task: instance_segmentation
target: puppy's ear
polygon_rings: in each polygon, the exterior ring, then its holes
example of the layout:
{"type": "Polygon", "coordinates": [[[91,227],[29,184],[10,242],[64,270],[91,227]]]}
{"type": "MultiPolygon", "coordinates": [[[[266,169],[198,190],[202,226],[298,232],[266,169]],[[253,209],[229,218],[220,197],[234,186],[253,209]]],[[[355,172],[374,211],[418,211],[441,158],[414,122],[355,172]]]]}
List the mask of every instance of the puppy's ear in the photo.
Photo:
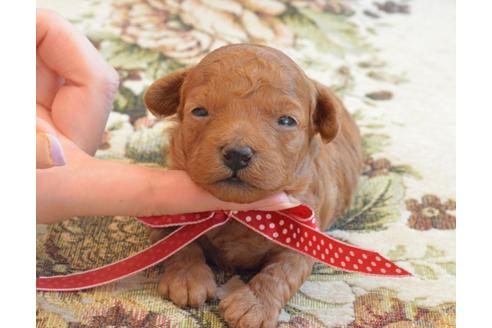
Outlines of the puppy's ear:
{"type": "Polygon", "coordinates": [[[340,120],[340,116],[343,106],[341,102],[329,88],[313,80],[316,90],[316,103],[313,115],[313,122],[316,131],[320,133],[323,141],[327,143],[334,139],[339,130],[340,120]]]}
{"type": "Polygon", "coordinates": [[[188,71],[189,70],[178,70],[155,81],[147,90],[144,95],[144,102],[146,107],[156,116],[169,116],[174,114],[177,112],[180,101],[181,87],[188,71]]]}

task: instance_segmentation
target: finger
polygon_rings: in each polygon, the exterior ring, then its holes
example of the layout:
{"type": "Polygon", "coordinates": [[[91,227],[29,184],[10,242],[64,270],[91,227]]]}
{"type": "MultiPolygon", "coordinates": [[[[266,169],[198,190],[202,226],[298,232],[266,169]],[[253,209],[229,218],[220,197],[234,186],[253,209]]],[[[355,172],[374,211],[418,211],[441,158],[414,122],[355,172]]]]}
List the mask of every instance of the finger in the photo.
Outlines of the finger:
{"type": "Polygon", "coordinates": [[[246,211],[247,210],[255,210],[274,211],[283,209],[290,208],[297,206],[301,203],[296,199],[284,193],[277,193],[266,198],[255,202],[244,204],[224,202],[219,209],[226,209],[246,211]]]}
{"type": "Polygon", "coordinates": [[[50,116],[50,112],[45,108],[37,103],[36,108],[36,132],[44,132],[52,135],[56,137],[62,147],[65,160],[66,163],[76,163],[82,160],[89,158],[90,156],[78,147],[74,142],[67,138],[62,134],[53,126],[53,122],[50,116]]]}
{"type": "Polygon", "coordinates": [[[118,76],[115,70],[105,62],[102,57],[83,34],[65,20],[53,12],[41,9],[37,11],[36,34],[37,53],[46,66],[64,79],[65,83],[60,87],[52,102],[51,109],[51,116],[58,129],[66,136],[73,141],[89,154],[93,154],[97,150],[118,84],[118,76]]]}
{"type": "MultiPolygon", "coordinates": [[[[176,214],[175,201],[180,204],[184,202],[183,198],[191,199],[190,197],[176,196],[174,186],[177,181],[173,174],[169,175],[165,170],[126,164],[105,160],[99,160],[86,155],[84,159],[77,158],[68,165],[52,168],[48,170],[36,170],[36,194],[37,200],[36,207],[38,223],[51,223],[60,221],[65,218],[76,216],[96,216],[135,215],[149,216],[158,213],[176,214]]],[[[180,211],[184,209],[178,205],[176,210],[180,211]]]]}
{"type": "Polygon", "coordinates": [[[115,73],[113,68],[107,64],[99,53],[85,36],[65,19],[52,11],[44,9],[38,9],[36,20],[36,43],[38,55],[43,62],[62,77],[78,85],[86,85],[95,82],[107,82],[106,80],[100,81],[104,73],[115,73]]]}
{"type": "Polygon", "coordinates": [[[75,216],[107,216],[124,215],[145,216],[187,213],[221,209],[233,209],[242,210],[265,207],[271,210],[292,207],[299,204],[284,194],[273,195],[265,200],[250,204],[237,204],[224,202],[216,198],[196,185],[184,171],[157,169],[105,160],[101,160],[87,156],[82,160],[78,160],[70,165],[55,167],[49,170],[37,170],[37,203],[36,207],[38,223],[56,222],[64,218],[75,216]]]}
{"type": "Polygon", "coordinates": [[[161,171],[155,171],[154,178],[148,181],[152,182],[151,192],[144,198],[145,202],[139,204],[142,208],[137,211],[143,216],[169,214],[174,214],[198,212],[222,209],[223,210],[277,210],[294,207],[300,204],[299,201],[283,193],[278,193],[259,201],[248,204],[242,204],[222,201],[204,190],[195,184],[186,172],[177,170],[161,171]]]}
{"type": "Polygon", "coordinates": [[[53,134],[41,132],[36,133],[36,168],[40,169],[49,168],[54,166],[58,166],[65,165],[65,159],[63,150],[61,145],[57,138],[53,134]]]}
{"type": "Polygon", "coordinates": [[[297,206],[301,204],[301,202],[291,196],[284,193],[277,193],[267,198],[252,203],[246,204],[239,204],[238,210],[267,210],[271,211],[284,209],[291,208],[297,206]]]}
{"type": "MultiPolygon", "coordinates": [[[[57,133],[56,129],[51,126],[47,121],[39,116],[37,116],[36,119],[36,132],[41,132],[50,133],[56,136],[58,134],[57,133]]],[[[37,112],[40,112],[38,111],[39,105],[37,105],[37,106],[37,112]]]]}
{"type": "Polygon", "coordinates": [[[196,185],[185,172],[151,168],[105,160],[100,160],[86,155],[85,159],[77,158],[68,165],[52,168],[48,170],[37,170],[36,189],[37,202],[36,206],[38,223],[51,223],[74,216],[106,216],[125,215],[146,216],[192,212],[198,212],[223,208],[226,203],[219,200],[196,185]]]}
{"type": "Polygon", "coordinates": [[[58,131],[48,123],[49,117],[48,115],[44,115],[45,110],[41,105],[37,104],[36,107],[37,114],[36,119],[36,166],[38,169],[43,168],[48,168],[54,166],[64,165],[66,162],[65,154],[58,138],[58,131]]]}
{"type": "Polygon", "coordinates": [[[63,83],[63,79],[58,76],[55,72],[48,68],[44,62],[40,58],[38,54],[36,56],[36,103],[41,105],[47,108],[51,108],[52,103],[56,94],[63,83]]]}

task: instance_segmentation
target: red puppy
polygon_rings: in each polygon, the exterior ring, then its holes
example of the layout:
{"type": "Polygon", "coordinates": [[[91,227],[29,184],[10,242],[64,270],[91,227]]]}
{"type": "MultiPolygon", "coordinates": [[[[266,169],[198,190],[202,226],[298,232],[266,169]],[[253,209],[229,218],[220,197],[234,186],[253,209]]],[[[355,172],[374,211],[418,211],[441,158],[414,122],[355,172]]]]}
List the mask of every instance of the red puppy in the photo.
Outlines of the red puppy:
{"type": "MultiPolygon", "coordinates": [[[[196,183],[220,199],[237,202],[252,202],[282,190],[315,209],[319,227],[324,230],[347,208],[355,191],[362,166],[361,140],[358,128],[340,101],[328,88],[308,78],[294,62],[279,51],[263,46],[240,44],[223,47],[212,52],[193,68],[175,72],[153,83],[144,96],[146,105],[156,116],[168,116],[176,114],[177,126],[173,131],[170,149],[171,167],[187,171],[196,183]]],[[[234,221],[206,234],[207,242],[215,250],[212,256],[231,267],[261,269],[248,283],[222,300],[220,306],[226,320],[232,327],[275,327],[280,310],[298,289],[312,270],[313,260],[286,248],[281,247],[234,221]]],[[[189,305],[197,307],[215,295],[216,285],[212,271],[207,265],[203,248],[196,241],[168,260],[159,288],[161,294],[181,306],[189,305]]]]}

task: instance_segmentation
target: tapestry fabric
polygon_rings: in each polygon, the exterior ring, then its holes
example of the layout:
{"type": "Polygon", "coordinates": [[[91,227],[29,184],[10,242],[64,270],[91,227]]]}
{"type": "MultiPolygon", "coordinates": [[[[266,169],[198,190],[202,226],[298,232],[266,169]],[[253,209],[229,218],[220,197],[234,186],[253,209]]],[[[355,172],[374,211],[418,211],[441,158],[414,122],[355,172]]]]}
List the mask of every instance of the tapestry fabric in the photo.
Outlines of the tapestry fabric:
{"type": "MultiPolygon", "coordinates": [[[[316,263],[311,275],[280,313],[278,327],[347,327],[356,328],[455,327],[455,140],[454,1],[397,0],[393,1],[305,0],[69,0],[38,0],[38,6],[55,10],[81,29],[120,75],[121,83],[97,157],[153,166],[165,165],[169,122],[156,120],[145,108],[142,101],[143,91],[154,80],[178,69],[191,66],[212,50],[223,45],[244,42],[265,44],[282,50],[297,62],[309,76],[331,87],[341,98],[362,129],[365,166],[358,191],[350,209],[326,232],[337,239],[379,252],[413,274],[411,278],[388,278],[344,272],[316,263]]],[[[159,265],[143,272],[105,286],[78,292],[37,292],[37,327],[207,327],[228,327],[218,310],[218,303],[231,289],[248,281],[252,274],[247,272],[231,277],[214,268],[219,286],[218,297],[199,309],[180,308],[158,296],[157,285],[163,267],[159,265]]],[[[47,276],[72,273],[97,267],[131,255],[149,245],[148,229],[131,217],[96,217],[92,218],[72,218],[55,225],[37,227],[37,275],[47,276]]]]}

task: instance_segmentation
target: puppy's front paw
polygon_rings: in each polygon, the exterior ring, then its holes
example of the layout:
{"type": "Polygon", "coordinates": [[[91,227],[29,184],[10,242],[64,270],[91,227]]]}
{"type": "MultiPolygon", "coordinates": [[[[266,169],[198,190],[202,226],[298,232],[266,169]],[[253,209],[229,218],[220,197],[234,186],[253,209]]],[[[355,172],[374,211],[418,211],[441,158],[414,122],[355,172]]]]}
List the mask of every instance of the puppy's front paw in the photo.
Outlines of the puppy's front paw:
{"type": "Polygon", "coordinates": [[[185,267],[177,263],[166,268],[159,284],[159,292],[162,297],[169,299],[178,306],[183,307],[188,305],[192,307],[200,307],[208,299],[215,297],[217,285],[215,281],[213,272],[207,264],[203,263],[198,263],[185,267]]]}
{"type": "Polygon", "coordinates": [[[222,300],[219,305],[221,311],[225,319],[230,326],[234,328],[272,328],[277,326],[277,321],[279,310],[271,305],[264,302],[252,291],[249,285],[245,285],[232,293],[222,300]]]}

